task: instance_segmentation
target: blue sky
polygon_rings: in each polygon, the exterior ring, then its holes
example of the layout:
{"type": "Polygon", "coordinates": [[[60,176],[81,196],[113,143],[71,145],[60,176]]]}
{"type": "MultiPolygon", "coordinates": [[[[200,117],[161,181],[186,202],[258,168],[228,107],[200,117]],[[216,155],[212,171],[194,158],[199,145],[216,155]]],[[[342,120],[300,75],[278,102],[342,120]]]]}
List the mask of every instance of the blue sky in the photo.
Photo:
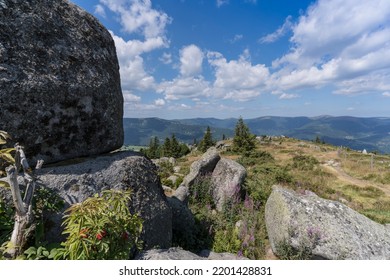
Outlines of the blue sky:
{"type": "Polygon", "coordinates": [[[241,116],[245,118],[264,116],[309,116],[330,115],[373,116],[390,117],[390,0],[384,0],[233,0],[70,0],[98,18],[111,33],[115,41],[120,67],[125,117],[158,117],[167,119],[201,117],[229,118],[241,116]]]}

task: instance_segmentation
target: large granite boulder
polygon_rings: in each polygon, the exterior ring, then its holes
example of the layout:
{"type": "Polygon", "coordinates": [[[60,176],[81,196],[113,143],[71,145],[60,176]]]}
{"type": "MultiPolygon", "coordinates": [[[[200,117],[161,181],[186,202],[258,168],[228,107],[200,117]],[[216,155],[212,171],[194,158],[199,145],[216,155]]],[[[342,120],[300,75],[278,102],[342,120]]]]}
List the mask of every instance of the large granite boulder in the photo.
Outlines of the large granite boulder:
{"type": "Polygon", "coordinates": [[[217,210],[222,211],[225,204],[231,199],[235,199],[240,200],[244,193],[242,188],[241,188],[245,180],[247,172],[245,168],[240,164],[233,160],[221,157],[215,147],[211,147],[206,153],[204,153],[200,159],[192,163],[190,169],[190,173],[184,178],[183,183],[174,191],[176,192],[172,195],[181,201],[186,202],[191,192],[191,187],[198,182],[202,182],[204,180],[210,180],[212,196],[217,210]]]}
{"type": "Polygon", "coordinates": [[[207,250],[202,250],[199,255],[193,253],[179,248],[174,247],[167,249],[154,249],[142,252],[135,258],[141,260],[248,260],[247,258],[238,256],[234,254],[228,253],[217,253],[207,250]]]}
{"type": "Polygon", "coordinates": [[[236,199],[240,200],[243,192],[241,188],[243,184],[246,177],[246,169],[240,164],[233,160],[225,158],[222,158],[217,164],[215,168],[212,173],[211,180],[213,187],[213,196],[214,202],[218,211],[222,211],[225,203],[230,199],[236,199]]]}
{"type": "Polygon", "coordinates": [[[182,184],[178,188],[174,194],[175,197],[184,202],[186,202],[189,195],[189,190],[192,185],[198,180],[202,179],[203,176],[211,175],[214,169],[218,162],[221,158],[218,152],[215,147],[210,147],[207,152],[202,155],[201,159],[198,160],[192,163],[190,167],[190,172],[183,180],[182,184]]]}
{"type": "Polygon", "coordinates": [[[138,260],[203,260],[205,259],[191,252],[184,250],[180,248],[172,247],[174,248],[164,249],[153,249],[141,252],[135,259],[138,260]]]}
{"type": "Polygon", "coordinates": [[[47,163],[82,156],[98,154],[114,150],[123,144],[123,98],[120,85],[119,67],[114,42],[109,32],[94,17],[75,5],[65,0],[37,0],[33,1],[17,0],[0,0],[0,129],[6,131],[17,141],[26,147],[26,154],[34,158],[43,158],[47,163]]]}
{"type": "MultiPolygon", "coordinates": [[[[172,211],[168,204],[159,179],[155,165],[149,160],[137,153],[131,152],[118,152],[94,158],[85,159],[82,162],[60,166],[49,166],[44,168],[39,171],[39,180],[42,186],[56,192],[65,201],[64,210],[68,208],[72,204],[80,202],[100,191],[108,189],[121,189],[125,190],[130,189],[133,191],[132,200],[129,205],[131,213],[138,213],[143,220],[143,230],[141,236],[144,248],[148,249],[157,247],[162,248],[170,248],[172,241],[172,211]]],[[[50,242],[58,242],[63,240],[61,224],[63,214],[58,212],[57,216],[50,216],[51,227],[46,226],[45,230],[49,229],[46,233],[46,239],[50,242]]]]}
{"type": "Polygon", "coordinates": [[[198,179],[202,176],[206,175],[210,175],[221,158],[218,152],[215,147],[212,147],[207,150],[207,152],[202,155],[201,159],[197,160],[198,161],[193,162],[190,168],[190,173],[184,178],[183,182],[186,186],[191,187],[197,179],[198,179]]]}
{"type": "Polygon", "coordinates": [[[361,259],[365,260],[374,259],[390,259],[390,231],[389,226],[379,224],[358,213],[339,202],[323,199],[311,192],[297,193],[279,186],[275,186],[266,204],[265,213],[266,225],[271,246],[273,251],[278,256],[282,256],[288,252],[316,259],[361,259]]]}

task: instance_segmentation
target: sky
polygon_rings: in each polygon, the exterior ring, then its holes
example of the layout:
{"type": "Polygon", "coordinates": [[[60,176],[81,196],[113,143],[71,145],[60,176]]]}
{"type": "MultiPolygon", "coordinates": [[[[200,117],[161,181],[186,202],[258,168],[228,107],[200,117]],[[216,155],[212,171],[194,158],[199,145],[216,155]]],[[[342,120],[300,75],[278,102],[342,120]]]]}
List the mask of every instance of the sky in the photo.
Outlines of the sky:
{"type": "Polygon", "coordinates": [[[322,115],[370,117],[390,117],[390,0],[382,0],[178,0],[70,0],[97,18],[112,34],[116,46],[120,69],[122,90],[124,98],[124,117],[156,117],[168,119],[177,119],[201,117],[229,118],[234,117],[253,118],[263,116],[318,116],[322,115]]]}

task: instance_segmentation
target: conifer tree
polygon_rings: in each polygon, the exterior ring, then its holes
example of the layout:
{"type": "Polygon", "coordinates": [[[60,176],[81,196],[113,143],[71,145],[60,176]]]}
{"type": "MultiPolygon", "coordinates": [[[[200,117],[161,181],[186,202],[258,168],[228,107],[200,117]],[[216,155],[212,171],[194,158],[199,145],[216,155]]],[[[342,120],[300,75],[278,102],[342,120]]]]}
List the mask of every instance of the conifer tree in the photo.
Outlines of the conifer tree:
{"type": "Polygon", "coordinates": [[[243,121],[242,117],[240,117],[237,122],[235,129],[235,134],[233,140],[233,150],[240,153],[249,152],[255,149],[256,144],[255,140],[255,135],[251,134],[249,129],[247,125],[243,121]]]}
{"type": "Polygon", "coordinates": [[[162,150],[162,156],[167,157],[171,157],[172,152],[171,151],[171,143],[170,138],[166,137],[164,142],[162,150]]]}
{"type": "Polygon", "coordinates": [[[159,158],[160,156],[160,145],[159,140],[157,136],[156,136],[152,138],[151,138],[148,149],[147,148],[146,155],[150,158],[159,158]]]}
{"type": "Polygon", "coordinates": [[[213,141],[210,127],[208,126],[204,135],[204,136],[199,145],[199,150],[203,152],[207,151],[208,148],[215,145],[215,142],[213,141]]]}
{"type": "Polygon", "coordinates": [[[171,156],[175,158],[179,158],[180,156],[180,146],[174,134],[172,134],[170,142],[171,156]]]}

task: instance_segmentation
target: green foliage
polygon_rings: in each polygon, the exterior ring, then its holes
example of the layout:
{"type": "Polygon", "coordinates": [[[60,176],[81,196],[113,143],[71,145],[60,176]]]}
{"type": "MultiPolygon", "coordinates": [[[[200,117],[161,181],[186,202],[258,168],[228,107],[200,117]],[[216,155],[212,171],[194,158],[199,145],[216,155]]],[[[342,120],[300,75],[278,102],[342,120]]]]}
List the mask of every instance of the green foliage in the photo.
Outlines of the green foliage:
{"type": "Polygon", "coordinates": [[[145,150],[145,155],[152,159],[159,158],[161,155],[161,150],[160,143],[158,137],[154,136],[156,137],[151,138],[148,149],[145,150]]]}
{"type": "Polygon", "coordinates": [[[314,141],[316,144],[325,144],[325,141],[324,140],[320,140],[322,139],[318,136],[317,135],[314,141]]]}
{"type": "Polygon", "coordinates": [[[193,185],[190,189],[189,203],[199,209],[204,207],[210,209],[215,207],[212,195],[212,191],[213,191],[212,185],[211,176],[204,175],[196,180],[193,185]]]}
{"type": "MultiPolygon", "coordinates": [[[[8,143],[6,142],[11,139],[10,135],[4,131],[0,130],[0,177],[6,176],[5,169],[8,165],[16,163],[12,154],[15,150],[14,148],[7,148],[2,146],[8,143]]],[[[0,181],[0,187],[3,186],[7,187],[9,185],[5,183],[0,181]]]]}
{"type": "Polygon", "coordinates": [[[312,255],[311,252],[310,248],[304,245],[305,244],[300,244],[299,248],[297,249],[293,248],[288,242],[284,240],[276,245],[276,249],[278,253],[278,257],[282,260],[306,260],[310,259],[312,255]]]}
{"type": "Polygon", "coordinates": [[[171,142],[170,138],[167,137],[164,142],[162,148],[162,156],[166,157],[170,157],[172,153],[171,142]]]}
{"type": "Polygon", "coordinates": [[[183,143],[181,143],[179,144],[180,148],[180,156],[178,157],[181,157],[190,153],[190,149],[187,144],[183,143]]]}
{"type": "MultiPolygon", "coordinates": [[[[319,228],[310,226],[305,231],[300,234],[299,239],[298,246],[294,247],[290,244],[288,240],[285,239],[278,243],[276,246],[279,258],[285,260],[307,260],[313,258],[313,250],[319,245],[325,241],[323,233],[319,228]]],[[[289,236],[293,236],[297,234],[293,228],[289,228],[289,236]]]]}
{"type": "Polygon", "coordinates": [[[246,167],[249,167],[261,164],[268,163],[274,163],[275,161],[274,157],[268,152],[264,151],[247,151],[249,152],[244,152],[240,158],[238,160],[239,163],[246,167]]]}
{"type": "Polygon", "coordinates": [[[145,154],[148,158],[154,159],[162,157],[170,157],[179,158],[189,153],[190,151],[188,147],[185,143],[179,143],[175,135],[172,134],[171,138],[165,138],[164,142],[161,146],[159,140],[156,136],[150,139],[149,145],[147,149],[142,149],[141,152],[145,154]]]}
{"type": "Polygon", "coordinates": [[[7,207],[4,201],[0,198],[0,245],[9,240],[13,229],[14,219],[14,211],[11,207],[7,207]]]}
{"type": "Polygon", "coordinates": [[[24,251],[24,258],[30,260],[46,260],[51,259],[55,260],[62,259],[62,258],[65,253],[65,249],[58,244],[56,243],[54,244],[50,244],[50,245],[46,247],[41,245],[37,247],[32,246],[28,248],[28,249],[24,251]]]}
{"type": "Polygon", "coordinates": [[[292,158],[293,162],[292,167],[299,170],[303,171],[306,170],[310,171],[314,170],[317,165],[318,167],[319,162],[317,159],[312,156],[308,155],[297,155],[292,158]]]}
{"type": "Polygon", "coordinates": [[[189,205],[194,214],[198,229],[195,240],[196,240],[195,248],[189,248],[195,251],[207,248],[217,252],[229,252],[255,259],[259,259],[263,256],[265,233],[262,229],[266,227],[262,223],[264,214],[257,203],[248,195],[243,199],[240,195],[244,192],[239,185],[235,190],[235,195],[228,199],[220,212],[214,210],[215,204],[212,195],[213,189],[211,177],[206,175],[196,181],[190,190],[189,205]]]}
{"type": "MultiPolygon", "coordinates": [[[[27,259],[46,259],[46,253],[47,249],[43,250],[44,247],[42,241],[46,231],[49,226],[46,219],[46,214],[50,212],[58,213],[63,207],[64,202],[55,192],[50,189],[41,187],[37,187],[34,194],[33,203],[35,233],[32,239],[29,243],[39,248],[30,247],[25,257],[28,255],[27,259]],[[35,253],[33,253],[33,248],[35,248],[35,253]]],[[[7,205],[0,199],[0,244],[7,243],[10,239],[14,224],[14,208],[7,205]]]]}
{"type": "Polygon", "coordinates": [[[292,182],[293,178],[287,168],[279,165],[274,162],[267,162],[265,163],[256,165],[251,171],[250,175],[248,177],[246,185],[247,185],[247,189],[253,198],[257,201],[265,204],[266,201],[272,190],[272,186],[276,184],[288,184],[292,182]]]}
{"type": "Polygon", "coordinates": [[[172,182],[172,180],[169,180],[171,179],[161,177],[161,181],[162,185],[164,185],[169,187],[175,189],[179,187],[183,181],[183,177],[178,177],[176,181],[177,182],[172,182]]]}
{"type": "Polygon", "coordinates": [[[163,161],[159,163],[158,175],[159,173],[160,178],[165,179],[169,177],[170,175],[174,173],[174,168],[173,164],[168,161],[163,161]]]}
{"type": "Polygon", "coordinates": [[[368,209],[363,210],[362,213],[371,219],[379,223],[384,224],[389,224],[390,222],[390,201],[383,199],[378,199],[372,207],[368,209]]]}
{"type": "Polygon", "coordinates": [[[56,192],[51,189],[44,187],[40,186],[36,188],[34,195],[34,201],[33,208],[34,206],[35,224],[35,246],[42,246],[41,240],[43,240],[45,235],[45,230],[49,230],[50,224],[47,219],[48,213],[59,213],[63,209],[64,205],[64,201],[56,192]]]}
{"type": "Polygon", "coordinates": [[[181,149],[179,143],[176,138],[174,134],[172,134],[171,139],[171,147],[170,156],[176,158],[180,157],[181,155],[180,156],[181,149]]]}
{"type": "Polygon", "coordinates": [[[237,123],[235,127],[235,134],[233,138],[233,150],[240,153],[248,152],[254,150],[256,147],[256,140],[255,135],[251,134],[249,129],[247,125],[243,121],[242,117],[240,117],[237,122],[237,123]]]}
{"type": "Polygon", "coordinates": [[[206,152],[208,149],[209,148],[215,145],[215,143],[213,140],[211,130],[209,126],[208,126],[204,135],[203,138],[199,144],[199,145],[198,149],[202,152],[206,152]]]}
{"type": "Polygon", "coordinates": [[[130,249],[140,245],[138,239],[142,229],[142,220],[136,215],[132,215],[129,210],[127,205],[130,199],[131,191],[110,190],[102,192],[101,196],[96,196],[86,199],[84,202],[72,205],[66,212],[64,224],[65,227],[64,234],[69,235],[63,245],[65,249],[63,253],[63,258],[75,260],[88,259],[128,259],[129,255],[130,249]]]}

